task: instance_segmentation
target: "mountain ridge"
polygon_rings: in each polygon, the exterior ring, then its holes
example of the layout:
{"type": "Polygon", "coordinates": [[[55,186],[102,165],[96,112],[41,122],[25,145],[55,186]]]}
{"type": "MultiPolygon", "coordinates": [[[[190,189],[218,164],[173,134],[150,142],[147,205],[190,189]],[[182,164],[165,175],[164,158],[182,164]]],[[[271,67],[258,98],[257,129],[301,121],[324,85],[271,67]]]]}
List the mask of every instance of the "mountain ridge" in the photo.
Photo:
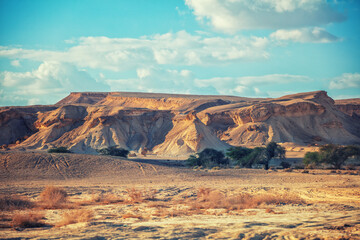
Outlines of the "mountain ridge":
{"type": "Polygon", "coordinates": [[[129,150],[136,151],[146,148],[155,154],[173,156],[186,155],[203,150],[208,147],[223,150],[231,146],[251,145],[263,145],[270,141],[283,142],[292,142],[300,145],[333,143],[344,144],[360,144],[360,99],[340,100],[334,100],[328,96],[325,90],[287,95],[277,98],[247,98],[232,96],[167,94],[110,92],[106,93],[77,92],[73,93],[53,105],[17,107],[0,107],[0,143],[3,149],[35,149],[44,150],[51,147],[64,146],[77,153],[95,153],[97,149],[114,145],[118,145],[129,150]]]}

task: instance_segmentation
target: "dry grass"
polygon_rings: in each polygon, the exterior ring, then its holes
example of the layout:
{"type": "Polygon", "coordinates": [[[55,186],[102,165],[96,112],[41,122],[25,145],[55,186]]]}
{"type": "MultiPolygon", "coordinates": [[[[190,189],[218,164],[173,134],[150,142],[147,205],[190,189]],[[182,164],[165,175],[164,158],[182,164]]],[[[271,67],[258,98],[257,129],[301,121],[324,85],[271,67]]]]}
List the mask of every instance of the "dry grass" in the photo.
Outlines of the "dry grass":
{"type": "Polygon", "coordinates": [[[57,187],[51,186],[47,186],[41,193],[39,199],[40,197],[40,201],[43,208],[50,209],[59,208],[63,208],[67,207],[66,205],[68,196],[66,191],[64,189],[57,187]]]}
{"type": "Polygon", "coordinates": [[[44,216],[44,215],[40,213],[33,212],[29,212],[27,213],[19,213],[14,215],[12,221],[12,226],[16,228],[16,227],[23,228],[31,228],[42,227],[46,225],[44,221],[43,222],[44,216]]]}
{"type": "Polygon", "coordinates": [[[120,203],[124,202],[124,199],[121,198],[114,194],[110,193],[99,193],[97,194],[93,194],[89,200],[86,200],[78,202],[76,204],[81,206],[94,205],[103,205],[120,203]]]}
{"type": "Polygon", "coordinates": [[[130,188],[132,189],[127,189],[128,197],[128,202],[133,203],[141,203],[150,200],[155,200],[155,196],[157,192],[157,191],[153,189],[143,190],[143,191],[135,189],[136,188],[130,188]]]}
{"type": "Polygon", "coordinates": [[[33,208],[35,204],[28,199],[23,197],[6,195],[8,196],[1,196],[0,199],[0,210],[3,211],[21,210],[24,209],[33,208]]]}
{"type": "Polygon", "coordinates": [[[56,226],[56,227],[60,227],[65,226],[71,224],[82,222],[87,222],[91,221],[93,217],[93,213],[91,210],[79,209],[77,210],[73,210],[66,212],[62,215],[62,219],[56,226]]]}
{"type": "Polygon", "coordinates": [[[294,194],[276,194],[268,193],[256,194],[252,195],[248,193],[242,193],[230,196],[229,196],[216,190],[212,190],[207,188],[202,188],[198,190],[197,198],[189,201],[190,210],[199,209],[212,209],[223,208],[229,210],[240,210],[245,209],[256,208],[262,205],[277,204],[277,205],[284,204],[301,204],[305,202],[301,198],[294,194]]]}
{"type": "Polygon", "coordinates": [[[124,214],[122,216],[123,219],[132,218],[143,219],[144,217],[138,214],[128,213],[124,214]]]}

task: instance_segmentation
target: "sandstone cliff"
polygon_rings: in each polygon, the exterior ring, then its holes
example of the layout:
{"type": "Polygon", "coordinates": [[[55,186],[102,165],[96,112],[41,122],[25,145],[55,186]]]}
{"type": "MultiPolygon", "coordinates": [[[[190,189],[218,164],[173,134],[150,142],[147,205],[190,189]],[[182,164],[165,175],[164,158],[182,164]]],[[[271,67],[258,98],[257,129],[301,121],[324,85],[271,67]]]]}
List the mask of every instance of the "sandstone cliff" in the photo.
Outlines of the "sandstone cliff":
{"type": "Polygon", "coordinates": [[[57,146],[65,146],[76,152],[96,153],[96,149],[108,146],[117,145],[127,149],[137,151],[146,147],[155,154],[162,155],[185,155],[202,150],[208,147],[224,150],[233,145],[245,145],[250,144],[261,145],[270,141],[283,142],[292,142],[303,145],[332,143],[347,144],[360,144],[359,101],[355,99],[334,101],[323,91],[316,92],[293,94],[274,99],[257,99],[227,96],[176,95],[170,94],[132,93],[73,93],[56,104],[51,106],[6,107],[0,108],[0,144],[3,148],[28,149],[44,149],[57,146]]]}

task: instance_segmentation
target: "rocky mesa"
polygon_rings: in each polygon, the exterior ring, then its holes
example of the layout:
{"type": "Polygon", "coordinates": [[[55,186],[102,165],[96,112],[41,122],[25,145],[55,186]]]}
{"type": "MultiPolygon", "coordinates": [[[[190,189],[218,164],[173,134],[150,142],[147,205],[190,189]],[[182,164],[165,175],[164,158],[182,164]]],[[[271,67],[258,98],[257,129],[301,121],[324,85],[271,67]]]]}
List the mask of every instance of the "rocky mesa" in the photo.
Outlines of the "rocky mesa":
{"type": "Polygon", "coordinates": [[[249,98],[230,96],[214,96],[146,93],[108,92],[104,93],[88,92],[83,92],[72,93],[54,105],[50,105],[15,107],[0,107],[0,144],[3,149],[36,149],[43,150],[53,147],[64,146],[77,153],[95,153],[96,149],[116,145],[134,151],[145,148],[149,149],[153,154],[172,156],[187,155],[207,148],[226,149],[231,146],[250,145],[261,145],[271,141],[282,142],[291,142],[302,145],[331,143],[344,144],[360,144],[360,99],[334,100],[322,91],[289,95],[278,98],[249,98]]]}

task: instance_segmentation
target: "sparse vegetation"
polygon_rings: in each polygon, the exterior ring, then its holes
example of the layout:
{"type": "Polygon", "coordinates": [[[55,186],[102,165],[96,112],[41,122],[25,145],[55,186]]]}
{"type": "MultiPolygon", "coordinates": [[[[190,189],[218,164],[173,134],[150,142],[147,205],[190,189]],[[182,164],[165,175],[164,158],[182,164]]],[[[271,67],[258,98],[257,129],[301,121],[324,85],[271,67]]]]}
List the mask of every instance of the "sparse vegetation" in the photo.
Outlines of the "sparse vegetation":
{"type": "Polygon", "coordinates": [[[265,170],[269,169],[269,163],[272,158],[277,157],[282,158],[280,159],[285,159],[285,148],[281,146],[275,142],[270,142],[264,147],[255,147],[254,149],[250,149],[243,147],[238,147],[230,148],[227,153],[227,156],[234,160],[236,164],[243,167],[247,167],[251,168],[255,164],[263,164],[265,170]]]}
{"type": "Polygon", "coordinates": [[[122,157],[127,158],[127,157],[130,152],[128,150],[115,146],[111,146],[106,148],[104,148],[96,151],[101,155],[105,155],[118,156],[122,157]]]}
{"type": "Polygon", "coordinates": [[[62,215],[62,220],[55,226],[60,227],[65,226],[71,224],[82,222],[90,222],[93,217],[93,212],[90,210],[83,209],[79,209],[77,210],[73,210],[66,212],[62,215]]]}
{"type": "Polygon", "coordinates": [[[61,188],[52,186],[47,186],[41,193],[39,197],[40,201],[44,208],[60,208],[64,207],[64,203],[65,205],[67,201],[67,196],[68,196],[65,190],[61,188]]]}
{"type": "Polygon", "coordinates": [[[44,215],[39,213],[31,212],[27,213],[19,213],[14,215],[12,221],[12,226],[16,228],[16,227],[23,228],[31,228],[42,227],[46,225],[44,221],[43,222],[44,216],[44,215]]]}
{"type": "Polygon", "coordinates": [[[34,207],[34,203],[27,199],[16,196],[5,195],[0,197],[0,210],[2,211],[6,211],[19,210],[26,209],[34,207]]]}
{"type": "Polygon", "coordinates": [[[211,168],[215,166],[224,166],[229,164],[229,159],[225,157],[223,153],[214,149],[207,148],[200,152],[195,155],[191,155],[186,161],[187,166],[201,166],[209,168],[211,168]]]}
{"type": "Polygon", "coordinates": [[[322,163],[331,165],[336,169],[340,169],[345,163],[349,157],[356,156],[360,156],[360,147],[356,146],[344,146],[332,144],[329,144],[322,146],[319,151],[320,152],[308,152],[306,153],[304,158],[303,159],[303,163],[309,168],[313,167],[318,166],[322,163]]]}
{"type": "Polygon", "coordinates": [[[73,153],[65,147],[57,147],[55,148],[51,148],[46,152],[51,153],[73,153]]]}

